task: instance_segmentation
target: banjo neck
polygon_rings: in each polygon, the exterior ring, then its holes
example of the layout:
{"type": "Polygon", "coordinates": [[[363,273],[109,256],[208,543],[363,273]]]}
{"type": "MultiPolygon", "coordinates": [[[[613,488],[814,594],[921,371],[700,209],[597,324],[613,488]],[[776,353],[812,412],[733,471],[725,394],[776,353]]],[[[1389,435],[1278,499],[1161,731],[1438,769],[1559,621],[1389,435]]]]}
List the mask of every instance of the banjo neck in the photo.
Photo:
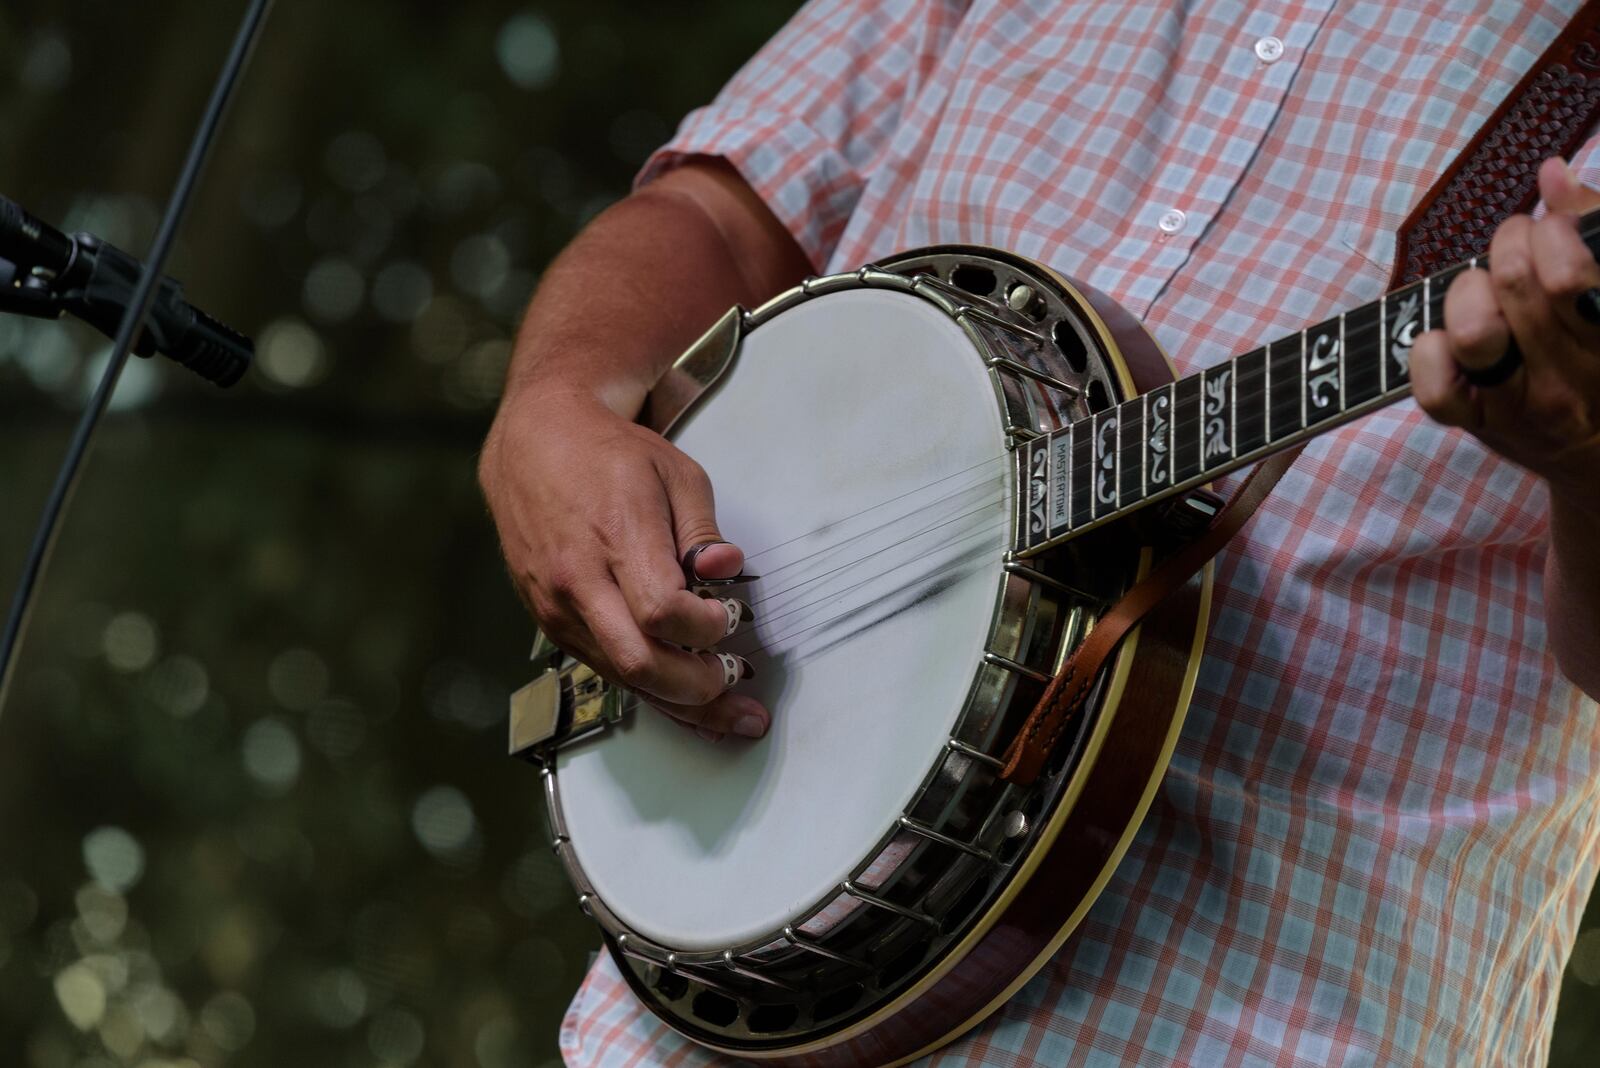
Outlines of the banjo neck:
{"type": "MultiPolygon", "coordinates": [[[[1466,270],[1487,265],[1487,257],[1474,257],[1343,313],[1032,439],[1025,447],[1029,493],[1018,495],[1025,513],[1018,528],[1029,533],[1020,557],[1033,556],[1139,509],[1185,493],[1217,477],[1329,431],[1411,394],[1410,357],[1414,341],[1424,332],[1444,325],[1444,298],[1450,282],[1466,270]]],[[[1592,250],[1600,251],[1599,210],[1580,219],[1580,233],[1592,250]]]]}

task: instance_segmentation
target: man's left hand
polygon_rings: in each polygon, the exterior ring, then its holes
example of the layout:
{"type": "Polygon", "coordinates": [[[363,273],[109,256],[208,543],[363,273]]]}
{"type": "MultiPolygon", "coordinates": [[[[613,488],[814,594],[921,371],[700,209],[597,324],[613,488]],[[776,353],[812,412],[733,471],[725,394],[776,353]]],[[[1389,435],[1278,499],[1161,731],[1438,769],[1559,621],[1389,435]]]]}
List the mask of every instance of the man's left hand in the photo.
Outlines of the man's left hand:
{"type": "Polygon", "coordinates": [[[1581,510],[1600,514],[1600,325],[1580,315],[1579,302],[1600,285],[1600,266],[1577,233],[1578,215],[1600,208],[1600,192],[1582,186],[1562,160],[1550,159],[1539,170],[1540,191],[1550,214],[1538,221],[1522,214],[1506,220],[1492,237],[1488,268],[1464,272],[1452,283],[1445,300],[1445,328],[1426,333],[1414,346],[1410,369],[1413,393],[1420,406],[1439,422],[1466,429],[1498,453],[1550,481],[1553,492],[1581,510]],[[1474,387],[1461,375],[1461,368],[1482,370],[1500,361],[1514,335],[1524,361],[1502,384],[1474,387]]]}

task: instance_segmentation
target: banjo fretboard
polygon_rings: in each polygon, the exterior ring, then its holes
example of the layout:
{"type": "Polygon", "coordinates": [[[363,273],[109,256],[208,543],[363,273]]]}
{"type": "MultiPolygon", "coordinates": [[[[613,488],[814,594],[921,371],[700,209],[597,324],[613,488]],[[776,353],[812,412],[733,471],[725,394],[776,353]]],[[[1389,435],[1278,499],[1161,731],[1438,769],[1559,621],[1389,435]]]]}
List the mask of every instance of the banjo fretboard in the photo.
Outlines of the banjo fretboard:
{"type": "MultiPolygon", "coordinates": [[[[1488,262],[1476,257],[1390,293],[1377,300],[1072,423],[1028,443],[1028,490],[1022,529],[1027,532],[1025,555],[1031,555],[1137,508],[1185,491],[1409,395],[1411,347],[1422,333],[1442,325],[1445,292],[1458,274],[1488,262]]],[[[1592,250],[1600,241],[1600,211],[1584,217],[1580,229],[1592,250]]]]}

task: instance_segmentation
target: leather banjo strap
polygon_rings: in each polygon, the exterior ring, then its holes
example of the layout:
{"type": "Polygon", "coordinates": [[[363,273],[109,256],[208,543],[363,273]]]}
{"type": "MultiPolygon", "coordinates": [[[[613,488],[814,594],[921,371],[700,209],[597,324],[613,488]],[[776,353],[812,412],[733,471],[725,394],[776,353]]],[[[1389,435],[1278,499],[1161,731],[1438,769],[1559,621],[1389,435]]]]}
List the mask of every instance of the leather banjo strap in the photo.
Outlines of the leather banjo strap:
{"type": "MultiPolygon", "coordinates": [[[[1537,170],[1549,156],[1571,157],[1600,116],[1600,0],[1588,0],[1564,30],[1492,114],[1468,145],[1419,203],[1399,229],[1391,289],[1486,252],[1494,230],[1511,214],[1530,210],[1537,203],[1537,170]]],[[[1167,557],[1100,617],[1087,639],[1067,659],[1006,751],[1001,779],[1022,784],[1034,782],[1066,729],[1076,721],[1099,672],[1123,638],[1152,608],[1198,573],[1246,523],[1302,451],[1300,445],[1263,460],[1242,483],[1207,530],[1167,557]]]]}

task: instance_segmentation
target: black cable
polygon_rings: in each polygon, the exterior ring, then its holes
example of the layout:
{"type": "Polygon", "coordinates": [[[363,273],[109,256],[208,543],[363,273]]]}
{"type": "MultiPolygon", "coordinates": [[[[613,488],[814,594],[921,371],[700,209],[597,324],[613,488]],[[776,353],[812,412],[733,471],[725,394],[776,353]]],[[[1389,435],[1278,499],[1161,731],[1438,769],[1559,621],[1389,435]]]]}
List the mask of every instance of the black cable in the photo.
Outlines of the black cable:
{"type": "Polygon", "coordinates": [[[14,672],[16,656],[30,612],[32,598],[55,541],[59,521],[74,490],[95,429],[111,397],[136,336],[144,324],[191,196],[211,149],[222,117],[258,37],[272,0],[251,0],[193,139],[130,302],[120,322],[107,367],[89,403],[79,421],[38,524],[0,640],[0,710],[3,706],[14,672]]]}

